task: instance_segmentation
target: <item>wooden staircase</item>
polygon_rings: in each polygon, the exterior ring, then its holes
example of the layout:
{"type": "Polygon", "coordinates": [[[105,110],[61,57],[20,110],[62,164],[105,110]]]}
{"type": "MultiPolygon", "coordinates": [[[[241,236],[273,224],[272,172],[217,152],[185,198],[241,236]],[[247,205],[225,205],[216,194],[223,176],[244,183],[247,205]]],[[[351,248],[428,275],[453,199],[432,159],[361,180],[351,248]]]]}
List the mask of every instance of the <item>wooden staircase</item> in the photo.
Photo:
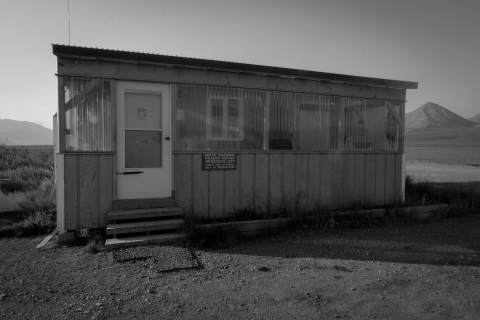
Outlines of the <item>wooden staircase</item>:
{"type": "Polygon", "coordinates": [[[105,245],[107,250],[123,247],[132,246],[150,243],[166,243],[186,239],[187,235],[178,231],[184,226],[183,213],[182,209],[174,206],[174,200],[169,198],[167,199],[150,199],[126,200],[114,201],[113,210],[107,213],[108,224],[106,230],[107,239],[105,245]]]}

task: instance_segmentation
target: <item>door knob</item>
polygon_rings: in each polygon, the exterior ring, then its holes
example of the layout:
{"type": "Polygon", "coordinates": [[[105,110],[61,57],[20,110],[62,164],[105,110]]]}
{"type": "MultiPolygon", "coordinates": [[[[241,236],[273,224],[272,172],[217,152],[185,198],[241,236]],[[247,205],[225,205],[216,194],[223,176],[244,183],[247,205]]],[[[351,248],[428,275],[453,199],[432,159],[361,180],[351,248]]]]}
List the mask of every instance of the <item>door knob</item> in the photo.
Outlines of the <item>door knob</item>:
{"type": "Polygon", "coordinates": [[[165,140],[170,140],[170,137],[165,137],[165,140]]]}

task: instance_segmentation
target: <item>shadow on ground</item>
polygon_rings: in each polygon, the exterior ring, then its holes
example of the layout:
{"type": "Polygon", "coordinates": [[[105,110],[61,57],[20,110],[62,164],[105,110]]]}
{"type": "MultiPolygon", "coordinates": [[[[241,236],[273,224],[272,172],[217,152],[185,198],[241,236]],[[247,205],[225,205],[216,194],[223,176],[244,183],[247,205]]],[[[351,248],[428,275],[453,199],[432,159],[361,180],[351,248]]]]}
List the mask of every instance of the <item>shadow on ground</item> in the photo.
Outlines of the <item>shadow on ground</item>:
{"type": "Polygon", "coordinates": [[[480,214],[474,214],[440,220],[401,226],[382,226],[359,229],[325,229],[319,226],[302,226],[274,235],[248,240],[232,248],[212,251],[223,253],[230,253],[270,257],[293,258],[317,258],[404,263],[443,265],[459,265],[480,267],[480,214]]]}

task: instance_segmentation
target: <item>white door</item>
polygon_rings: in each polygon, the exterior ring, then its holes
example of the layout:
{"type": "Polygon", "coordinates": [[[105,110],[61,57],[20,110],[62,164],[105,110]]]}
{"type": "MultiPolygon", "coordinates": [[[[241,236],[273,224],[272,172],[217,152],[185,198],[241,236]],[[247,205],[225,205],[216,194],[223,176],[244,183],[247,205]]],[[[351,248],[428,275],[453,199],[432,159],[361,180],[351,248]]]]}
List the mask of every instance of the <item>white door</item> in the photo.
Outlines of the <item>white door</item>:
{"type": "Polygon", "coordinates": [[[117,113],[117,199],[163,198],[171,196],[171,151],[170,128],[170,88],[168,84],[134,82],[118,81],[116,91],[117,113]]]}

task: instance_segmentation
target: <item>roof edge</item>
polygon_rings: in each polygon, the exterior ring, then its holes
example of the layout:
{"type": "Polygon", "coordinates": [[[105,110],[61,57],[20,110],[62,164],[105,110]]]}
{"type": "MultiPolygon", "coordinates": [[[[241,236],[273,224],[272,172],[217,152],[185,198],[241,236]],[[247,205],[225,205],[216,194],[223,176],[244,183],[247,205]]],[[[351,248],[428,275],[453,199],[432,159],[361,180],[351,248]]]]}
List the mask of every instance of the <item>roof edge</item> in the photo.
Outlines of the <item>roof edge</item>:
{"type": "Polygon", "coordinates": [[[279,67],[233,62],[183,57],[126,51],[103,49],[52,44],[53,50],[53,54],[59,57],[90,58],[90,59],[140,63],[159,64],[182,67],[218,70],[232,72],[251,73],[259,75],[270,75],[312,80],[357,84],[398,89],[418,89],[418,83],[413,82],[383,79],[357,76],[329,73],[279,67]]]}

